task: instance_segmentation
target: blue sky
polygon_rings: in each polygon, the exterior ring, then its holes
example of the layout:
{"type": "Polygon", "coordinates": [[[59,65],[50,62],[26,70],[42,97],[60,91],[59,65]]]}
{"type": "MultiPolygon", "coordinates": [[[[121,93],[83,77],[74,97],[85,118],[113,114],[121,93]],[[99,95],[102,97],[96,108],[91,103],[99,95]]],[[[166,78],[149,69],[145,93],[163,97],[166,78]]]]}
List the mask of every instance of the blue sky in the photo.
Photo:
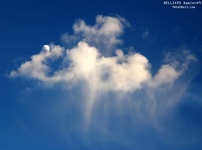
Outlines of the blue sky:
{"type": "Polygon", "coordinates": [[[164,5],[162,1],[119,0],[115,1],[83,1],[79,0],[71,1],[53,0],[47,1],[1,0],[0,5],[0,42],[1,46],[0,67],[0,149],[5,150],[36,150],[97,149],[104,150],[109,149],[168,150],[198,150],[202,148],[202,101],[201,97],[202,79],[201,61],[202,57],[202,22],[201,18],[202,10],[202,5],[195,5],[196,9],[173,9],[171,5],[164,5]]]}

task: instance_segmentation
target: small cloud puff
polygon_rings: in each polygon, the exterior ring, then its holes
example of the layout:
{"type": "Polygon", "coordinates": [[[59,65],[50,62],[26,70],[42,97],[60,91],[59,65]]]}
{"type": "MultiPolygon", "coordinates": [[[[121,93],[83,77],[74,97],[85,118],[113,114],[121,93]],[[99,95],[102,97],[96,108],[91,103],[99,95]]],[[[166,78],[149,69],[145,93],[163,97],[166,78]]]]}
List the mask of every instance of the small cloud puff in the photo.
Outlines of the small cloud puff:
{"type": "Polygon", "coordinates": [[[142,36],[143,39],[147,38],[149,36],[149,32],[147,31],[145,31],[142,36]]]}
{"type": "Polygon", "coordinates": [[[67,33],[63,34],[61,38],[62,41],[68,44],[72,42],[84,41],[85,42],[100,48],[101,48],[103,44],[106,52],[107,49],[109,52],[107,53],[110,53],[110,49],[112,49],[115,45],[123,43],[122,42],[122,40],[118,39],[121,34],[122,34],[125,27],[130,27],[130,24],[123,18],[117,15],[116,17],[112,17],[108,16],[104,17],[100,15],[99,14],[96,18],[96,22],[95,25],[91,26],[86,24],[84,20],[80,19],[76,21],[76,22],[73,26],[74,35],[70,35],[67,33]]]}

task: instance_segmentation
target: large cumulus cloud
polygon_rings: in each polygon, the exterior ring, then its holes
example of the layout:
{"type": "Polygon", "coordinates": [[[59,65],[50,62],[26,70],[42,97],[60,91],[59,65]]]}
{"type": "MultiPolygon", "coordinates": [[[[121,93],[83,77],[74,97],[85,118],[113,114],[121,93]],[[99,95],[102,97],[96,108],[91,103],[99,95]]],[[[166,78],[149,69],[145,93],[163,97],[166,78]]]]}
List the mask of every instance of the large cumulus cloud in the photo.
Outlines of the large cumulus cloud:
{"type": "MultiPolygon", "coordinates": [[[[80,86],[82,83],[87,85],[88,95],[86,99],[86,110],[85,115],[87,122],[89,122],[93,105],[97,98],[98,100],[100,95],[111,92],[128,94],[126,93],[133,93],[139,90],[147,90],[155,103],[155,90],[162,87],[164,88],[171,87],[174,83],[188,68],[190,62],[197,59],[186,50],[179,54],[173,53],[168,53],[165,58],[165,61],[154,76],[151,72],[152,65],[146,57],[139,53],[135,52],[131,54],[125,54],[121,49],[117,49],[115,53],[117,55],[105,56],[99,49],[99,43],[104,48],[108,49],[113,48],[122,43],[119,37],[124,31],[124,27],[129,26],[129,24],[125,19],[118,16],[116,17],[104,17],[100,15],[96,17],[96,24],[92,26],[87,26],[84,20],[79,20],[73,25],[74,35],[70,35],[66,34],[62,36],[63,41],[72,43],[78,41],[76,45],[73,48],[67,49],[58,45],[50,45],[50,51],[45,51],[43,50],[38,54],[32,56],[30,61],[24,63],[16,70],[11,71],[9,77],[17,77],[21,76],[34,79],[40,81],[47,86],[61,83],[73,86],[80,86]],[[51,69],[51,62],[62,58],[62,62],[60,68],[51,69]]],[[[137,105],[141,105],[146,101],[142,101],[137,105]]],[[[156,108],[152,106],[152,112],[156,108]]],[[[145,106],[149,106],[146,102],[145,106]]]]}

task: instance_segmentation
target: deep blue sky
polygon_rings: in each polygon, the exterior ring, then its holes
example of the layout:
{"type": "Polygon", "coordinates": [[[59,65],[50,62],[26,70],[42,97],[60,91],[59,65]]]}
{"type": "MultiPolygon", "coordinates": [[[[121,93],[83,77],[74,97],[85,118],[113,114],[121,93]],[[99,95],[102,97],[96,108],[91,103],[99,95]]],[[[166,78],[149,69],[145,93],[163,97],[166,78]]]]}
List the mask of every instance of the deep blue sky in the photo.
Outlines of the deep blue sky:
{"type": "MultiPolygon", "coordinates": [[[[151,0],[146,1],[138,0],[113,0],[87,1],[77,0],[73,1],[65,0],[36,1],[12,0],[0,0],[0,48],[1,52],[0,59],[0,134],[0,149],[5,150],[46,150],[85,149],[149,149],[166,150],[181,149],[185,150],[202,149],[202,96],[201,92],[202,86],[202,72],[201,68],[202,50],[202,5],[196,5],[196,9],[173,9],[168,5],[163,5],[163,1],[151,0]],[[95,18],[98,14],[105,16],[112,16],[117,14],[124,18],[130,23],[131,27],[126,28],[123,35],[120,38],[124,43],[118,47],[127,52],[126,48],[132,47],[147,58],[152,65],[152,74],[155,74],[161,65],[163,64],[164,54],[168,52],[177,52],[184,49],[188,49],[192,55],[196,57],[198,61],[190,67],[183,77],[176,82],[186,81],[186,88],[178,103],[164,116],[159,117],[158,125],[151,124],[136,120],[132,123],[131,115],[127,117],[127,108],[123,108],[122,112],[116,112],[116,108],[110,108],[108,119],[102,112],[98,112],[98,116],[109,120],[103,128],[94,123],[91,130],[84,133],[80,130],[82,119],[82,107],[80,107],[78,98],[80,87],[69,90],[64,89],[58,86],[51,88],[43,88],[39,86],[37,81],[24,78],[16,78],[12,79],[7,76],[11,71],[19,68],[20,64],[30,59],[31,56],[39,53],[44,44],[48,44],[52,42],[57,45],[65,45],[61,40],[61,36],[65,33],[73,34],[72,26],[78,18],[85,19],[86,24],[91,25],[95,25],[95,18]],[[150,33],[144,39],[143,36],[145,32],[150,33]]],[[[113,99],[109,102],[111,107],[114,103],[113,99]]],[[[169,101],[169,93],[165,99],[169,101]]],[[[132,93],[134,100],[136,93],[132,93]]],[[[108,98],[111,99],[109,94],[108,98]]]]}

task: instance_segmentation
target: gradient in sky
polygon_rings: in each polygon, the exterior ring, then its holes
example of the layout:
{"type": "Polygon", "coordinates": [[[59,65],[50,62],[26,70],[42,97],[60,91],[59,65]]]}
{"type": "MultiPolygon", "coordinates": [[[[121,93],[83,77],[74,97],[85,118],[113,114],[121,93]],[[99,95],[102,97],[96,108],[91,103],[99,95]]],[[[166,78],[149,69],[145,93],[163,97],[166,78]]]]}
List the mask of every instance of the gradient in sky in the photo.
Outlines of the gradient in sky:
{"type": "Polygon", "coordinates": [[[0,124],[0,148],[7,150],[34,150],[99,149],[107,149],[170,150],[202,149],[202,101],[201,97],[202,79],[201,61],[202,51],[202,22],[201,18],[202,10],[201,4],[195,5],[195,9],[175,9],[170,5],[165,5],[163,1],[82,1],[24,1],[2,0],[0,4],[0,39],[1,49],[0,124]]]}

